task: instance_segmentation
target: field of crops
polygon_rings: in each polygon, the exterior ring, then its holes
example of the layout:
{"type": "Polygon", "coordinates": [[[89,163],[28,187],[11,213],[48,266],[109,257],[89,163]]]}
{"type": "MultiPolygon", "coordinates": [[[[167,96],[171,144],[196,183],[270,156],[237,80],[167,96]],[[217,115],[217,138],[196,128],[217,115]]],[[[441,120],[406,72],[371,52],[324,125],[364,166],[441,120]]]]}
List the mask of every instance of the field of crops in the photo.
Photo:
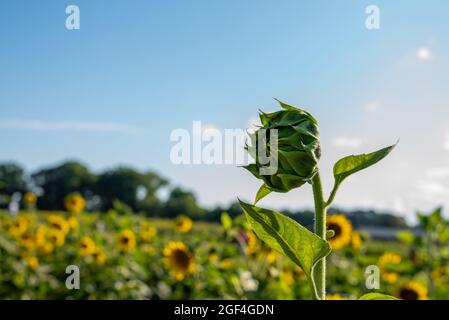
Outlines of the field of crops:
{"type": "MultiPolygon", "coordinates": [[[[29,210],[21,212],[14,216],[6,211],[0,211],[0,299],[206,299],[311,299],[311,294],[302,270],[285,257],[265,246],[248,227],[244,216],[232,219],[226,214],[222,214],[222,225],[192,221],[188,218],[181,216],[173,220],[148,219],[137,215],[121,215],[114,210],[100,214],[91,213],[47,212],[29,210]],[[77,266],[79,270],[79,289],[65,285],[70,274],[66,269],[71,265],[77,266]]],[[[405,299],[449,299],[449,273],[447,262],[449,255],[445,233],[440,233],[432,224],[444,225],[440,214],[435,214],[421,218],[422,223],[435,231],[423,237],[416,237],[409,233],[400,234],[401,242],[382,243],[373,241],[353,230],[349,221],[342,215],[330,216],[327,224],[337,232],[331,242],[334,250],[328,260],[328,270],[327,299],[354,299],[364,293],[377,291],[405,299]],[[367,266],[375,266],[379,271],[380,282],[378,290],[367,290],[367,266]]]]}

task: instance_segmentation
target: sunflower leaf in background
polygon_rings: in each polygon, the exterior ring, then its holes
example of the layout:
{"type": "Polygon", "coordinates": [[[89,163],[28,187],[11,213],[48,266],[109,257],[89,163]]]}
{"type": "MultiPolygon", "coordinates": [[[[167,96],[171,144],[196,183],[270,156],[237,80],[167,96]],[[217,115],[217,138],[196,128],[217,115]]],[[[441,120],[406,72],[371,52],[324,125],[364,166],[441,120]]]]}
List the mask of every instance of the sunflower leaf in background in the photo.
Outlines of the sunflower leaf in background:
{"type": "Polygon", "coordinates": [[[331,248],[328,242],[322,239],[292,219],[278,212],[265,209],[249,204],[239,200],[241,206],[252,228],[259,238],[263,241],[270,247],[290,258],[296,264],[301,267],[307,277],[311,287],[314,288],[312,273],[314,267],[318,261],[325,257],[331,252],[331,248]]]}
{"type": "Polygon", "coordinates": [[[378,293],[367,293],[359,298],[358,300],[400,300],[390,295],[389,295],[378,293]]]}
{"type": "Polygon", "coordinates": [[[231,228],[232,226],[232,219],[227,212],[223,212],[220,217],[222,226],[224,230],[227,230],[231,228]]]}
{"type": "Polygon", "coordinates": [[[328,201],[327,202],[327,206],[332,202],[341,183],[348,177],[353,174],[369,167],[375,164],[383,159],[394,149],[397,144],[396,144],[370,153],[366,154],[353,155],[345,157],[336,162],[333,168],[334,180],[335,178],[334,186],[328,201]]]}

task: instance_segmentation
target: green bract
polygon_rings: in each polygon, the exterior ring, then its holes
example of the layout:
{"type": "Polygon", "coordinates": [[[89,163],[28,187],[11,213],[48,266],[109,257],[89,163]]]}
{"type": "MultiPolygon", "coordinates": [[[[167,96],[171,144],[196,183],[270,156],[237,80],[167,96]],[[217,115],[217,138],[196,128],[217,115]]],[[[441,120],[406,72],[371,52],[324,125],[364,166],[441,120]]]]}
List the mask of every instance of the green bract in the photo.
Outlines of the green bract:
{"type": "Polygon", "coordinates": [[[257,199],[258,200],[272,191],[281,192],[287,192],[292,189],[297,188],[310,181],[317,172],[317,167],[321,154],[318,125],[316,120],[307,112],[298,108],[279,102],[283,110],[271,113],[267,113],[261,112],[260,117],[262,125],[256,132],[250,135],[252,144],[246,147],[251,156],[255,159],[255,163],[249,165],[244,167],[249,171],[257,178],[263,180],[264,184],[259,192],[257,199]],[[260,152],[264,155],[272,157],[277,163],[277,170],[269,174],[264,174],[263,169],[267,167],[267,161],[261,161],[260,152]],[[272,133],[277,132],[277,137],[276,141],[272,141],[272,133]]]}

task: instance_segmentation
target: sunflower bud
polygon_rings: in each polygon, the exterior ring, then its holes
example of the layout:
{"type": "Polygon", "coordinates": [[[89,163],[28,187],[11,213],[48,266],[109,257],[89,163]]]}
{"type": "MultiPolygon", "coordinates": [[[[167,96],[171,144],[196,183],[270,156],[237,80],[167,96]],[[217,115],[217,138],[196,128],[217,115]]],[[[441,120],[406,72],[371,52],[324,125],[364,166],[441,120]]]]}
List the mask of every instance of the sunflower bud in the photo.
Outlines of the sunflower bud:
{"type": "MultiPolygon", "coordinates": [[[[261,112],[260,117],[262,125],[255,133],[250,134],[251,142],[251,146],[247,145],[246,149],[251,156],[255,159],[256,162],[244,167],[256,177],[264,181],[265,192],[268,193],[272,191],[281,192],[287,192],[292,189],[297,188],[310,181],[317,171],[317,166],[321,153],[318,126],[317,121],[308,112],[278,101],[283,109],[283,110],[271,113],[267,113],[261,112]],[[276,170],[267,170],[267,157],[276,161],[276,170]]],[[[269,165],[272,167],[272,160],[269,165]]]]}

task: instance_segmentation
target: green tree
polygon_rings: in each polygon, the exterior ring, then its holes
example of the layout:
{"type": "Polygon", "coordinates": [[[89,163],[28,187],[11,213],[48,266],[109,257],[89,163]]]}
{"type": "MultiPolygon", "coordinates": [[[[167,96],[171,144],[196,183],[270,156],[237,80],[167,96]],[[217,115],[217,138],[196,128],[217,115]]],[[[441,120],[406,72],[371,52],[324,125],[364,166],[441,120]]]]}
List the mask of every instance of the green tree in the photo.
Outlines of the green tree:
{"type": "Polygon", "coordinates": [[[131,168],[120,167],[115,169],[104,172],[98,178],[95,188],[96,194],[100,196],[102,210],[107,210],[113,207],[114,200],[118,200],[129,206],[135,211],[144,211],[146,215],[155,215],[160,210],[161,204],[156,194],[161,187],[167,184],[166,180],[162,178],[154,172],[149,172],[141,173],[131,168]]]}
{"type": "Polygon", "coordinates": [[[90,199],[93,195],[93,189],[96,178],[96,176],[90,172],[88,168],[82,164],[74,161],[70,161],[54,167],[43,169],[31,175],[35,185],[43,190],[44,192],[43,196],[39,197],[37,205],[40,209],[49,210],[57,210],[64,209],[64,203],[63,203],[65,196],[73,192],[80,192],[85,198],[90,199]]]}
{"type": "Polygon", "coordinates": [[[164,215],[168,217],[174,217],[183,214],[189,216],[193,218],[198,218],[204,215],[205,210],[198,205],[196,199],[195,195],[191,192],[182,189],[177,187],[171,191],[167,200],[164,207],[164,215]]]}
{"type": "Polygon", "coordinates": [[[0,194],[11,196],[15,192],[22,192],[26,190],[26,186],[24,169],[18,165],[11,162],[0,164],[0,194]]]}

